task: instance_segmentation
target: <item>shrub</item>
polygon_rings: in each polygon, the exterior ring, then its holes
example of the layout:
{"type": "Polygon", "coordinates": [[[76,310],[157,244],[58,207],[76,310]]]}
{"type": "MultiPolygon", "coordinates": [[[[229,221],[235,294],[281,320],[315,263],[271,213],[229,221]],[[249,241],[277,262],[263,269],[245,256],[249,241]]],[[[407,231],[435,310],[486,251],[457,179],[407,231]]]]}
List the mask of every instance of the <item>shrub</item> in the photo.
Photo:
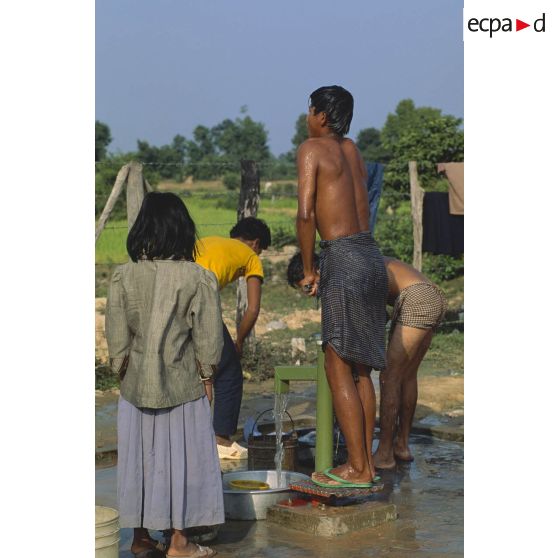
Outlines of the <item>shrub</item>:
{"type": "Polygon", "coordinates": [[[280,226],[273,227],[271,231],[272,242],[272,246],[276,248],[280,248],[287,245],[297,245],[297,240],[295,228],[293,227],[280,226]]]}
{"type": "Polygon", "coordinates": [[[279,183],[273,184],[271,188],[271,192],[273,195],[296,196],[297,194],[297,184],[290,182],[286,183],[279,183]]]}
{"type": "Polygon", "coordinates": [[[240,174],[235,172],[228,172],[223,175],[222,181],[224,185],[227,190],[237,190],[240,188],[241,182],[240,174]]]}
{"type": "Polygon", "coordinates": [[[447,281],[456,277],[463,275],[464,271],[464,257],[456,258],[446,255],[436,255],[427,253],[423,253],[423,273],[435,283],[439,283],[443,281],[447,281]]]}
{"type": "MultiPolygon", "coordinates": [[[[384,197],[381,202],[376,225],[375,236],[384,256],[396,258],[412,265],[413,257],[413,233],[412,220],[409,201],[402,201],[396,206],[389,205],[392,200],[384,197]]],[[[457,259],[447,255],[438,255],[423,253],[423,273],[435,283],[449,280],[462,275],[464,270],[464,262],[463,257],[457,259]]]]}
{"type": "Polygon", "coordinates": [[[406,201],[395,207],[387,204],[386,200],[382,199],[378,213],[375,231],[374,235],[379,245],[383,255],[411,263],[413,256],[413,236],[412,219],[410,211],[410,202],[406,201]]]}
{"type": "Polygon", "coordinates": [[[108,365],[102,363],[99,359],[95,358],[95,390],[106,390],[114,388],[120,386],[119,377],[111,371],[108,365]]]}
{"type": "Polygon", "coordinates": [[[226,195],[218,197],[215,202],[215,209],[222,209],[237,210],[238,204],[238,194],[231,192],[227,192],[226,195]]]}

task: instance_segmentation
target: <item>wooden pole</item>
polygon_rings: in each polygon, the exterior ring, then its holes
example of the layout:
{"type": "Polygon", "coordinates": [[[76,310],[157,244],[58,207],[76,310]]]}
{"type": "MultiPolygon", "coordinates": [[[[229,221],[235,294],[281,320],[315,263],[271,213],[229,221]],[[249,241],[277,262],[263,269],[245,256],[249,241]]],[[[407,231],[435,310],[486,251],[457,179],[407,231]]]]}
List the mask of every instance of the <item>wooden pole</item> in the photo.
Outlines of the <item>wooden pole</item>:
{"type": "Polygon", "coordinates": [[[237,214],[237,221],[247,217],[256,217],[258,209],[260,196],[260,183],[259,170],[255,161],[247,160],[241,160],[241,184],[237,214]]]}
{"type": "MultiPolygon", "coordinates": [[[[241,183],[239,199],[237,211],[237,221],[247,217],[256,217],[258,209],[260,196],[260,183],[259,170],[255,161],[249,160],[241,160],[241,183]]],[[[248,305],[246,281],[244,277],[240,277],[238,281],[237,294],[236,323],[237,329],[240,324],[248,305]]],[[[253,347],[253,340],[256,337],[253,329],[246,339],[249,347],[253,347]]]]}
{"type": "Polygon", "coordinates": [[[133,161],[129,163],[130,167],[127,184],[127,211],[128,229],[130,230],[136,219],[142,204],[144,196],[146,192],[145,185],[145,180],[143,176],[143,165],[137,161],[133,161]]]}
{"type": "Polygon", "coordinates": [[[95,237],[95,241],[97,241],[102,231],[103,230],[116,202],[129,173],[130,166],[126,163],[120,170],[117,175],[114,185],[104,208],[99,219],[96,229],[95,237]]]}
{"type": "Polygon", "coordinates": [[[418,271],[422,271],[422,252],[423,230],[422,220],[423,216],[423,207],[424,191],[420,186],[418,175],[417,164],[415,161],[409,161],[409,167],[411,198],[411,205],[413,228],[413,239],[414,243],[413,256],[413,265],[418,271]]]}
{"type": "Polygon", "coordinates": [[[144,187],[146,192],[151,192],[155,190],[153,188],[145,177],[144,175],[144,187]]]}

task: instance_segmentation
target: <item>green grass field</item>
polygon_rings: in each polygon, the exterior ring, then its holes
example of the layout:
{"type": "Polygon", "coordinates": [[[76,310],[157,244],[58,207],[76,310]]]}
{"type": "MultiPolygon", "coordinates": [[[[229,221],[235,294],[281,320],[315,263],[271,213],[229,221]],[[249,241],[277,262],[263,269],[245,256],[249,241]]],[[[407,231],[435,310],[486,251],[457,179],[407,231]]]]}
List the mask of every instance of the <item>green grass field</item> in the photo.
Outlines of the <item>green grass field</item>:
{"type": "MultiPolygon", "coordinates": [[[[181,196],[197,225],[199,236],[219,235],[228,237],[230,228],[236,223],[236,193],[225,192],[220,181],[207,181],[194,187],[172,183],[167,189],[159,185],[160,190],[173,191],[181,196]]],[[[298,329],[286,329],[268,332],[258,337],[256,350],[245,354],[243,360],[244,369],[252,374],[255,380],[273,376],[273,367],[279,364],[291,363],[290,340],[293,336],[306,338],[307,354],[300,363],[314,364],[316,360],[315,337],[320,331],[320,323],[308,321],[298,329]]],[[[265,259],[264,251],[264,267],[266,275],[262,297],[262,310],[280,318],[299,311],[316,309],[315,300],[304,296],[289,287],[286,281],[286,261],[279,261],[275,258],[265,259]]],[[[127,222],[110,220],[96,245],[96,297],[104,297],[115,264],[126,262],[128,258],[126,250],[127,222]]],[[[463,374],[463,332],[450,330],[436,335],[421,367],[421,375],[450,375],[463,374]]],[[[268,197],[261,200],[258,215],[267,222],[273,232],[290,231],[294,232],[297,202],[295,197],[277,197],[273,200],[268,197]]],[[[448,298],[449,308],[455,313],[463,308],[463,276],[451,280],[438,283],[448,298]]],[[[221,296],[224,315],[233,318],[236,301],[236,283],[223,289],[221,296]]],[[[98,366],[96,374],[97,389],[105,389],[118,381],[102,366],[98,366]]],[[[277,253],[277,249],[272,247],[270,251],[277,253]]]]}
{"type": "MultiPolygon", "coordinates": [[[[212,197],[203,198],[212,193],[208,191],[182,197],[189,211],[197,226],[199,237],[215,235],[228,237],[230,229],[236,222],[236,210],[221,206],[227,204],[227,193],[221,191],[218,195],[214,193],[212,197]]],[[[95,258],[96,264],[107,264],[122,263],[127,261],[126,243],[127,231],[127,222],[123,220],[114,221],[109,220],[96,245],[96,251],[95,258]]],[[[258,216],[266,221],[272,230],[277,227],[290,228],[294,231],[294,221],[296,214],[297,202],[295,198],[276,198],[275,200],[267,199],[261,199],[258,216]]]]}

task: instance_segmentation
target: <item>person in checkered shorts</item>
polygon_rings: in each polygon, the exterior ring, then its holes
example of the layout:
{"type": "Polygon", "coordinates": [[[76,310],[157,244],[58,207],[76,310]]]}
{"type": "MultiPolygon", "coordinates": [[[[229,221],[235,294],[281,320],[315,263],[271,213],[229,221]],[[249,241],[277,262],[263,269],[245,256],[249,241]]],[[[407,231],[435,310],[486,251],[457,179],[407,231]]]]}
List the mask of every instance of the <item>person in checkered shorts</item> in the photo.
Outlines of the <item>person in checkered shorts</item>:
{"type": "MultiPolygon", "coordinates": [[[[393,306],[387,353],[387,368],[380,372],[381,398],[380,407],[380,431],[379,444],[374,456],[374,466],[378,469],[393,469],[396,465],[396,460],[412,461],[413,457],[409,447],[409,437],[417,402],[417,375],[418,369],[431,343],[434,332],[443,319],[448,305],[444,295],[428,278],[411,266],[394,258],[384,257],[388,280],[388,305],[393,306]]],[[[287,280],[292,287],[302,288],[304,275],[301,254],[297,253],[289,261],[287,272],[287,280]]],[[[319,256],[315,253],[313,264],[317,271],[319,267],[319,256]]]]}
{"type": "Polygon", "coordinates": [[[396,460],[412,461],[413,457],[409,447],[409,437],[416,407],[418,394],[417,385],[417,375],[418,369],[430,345],[435,331],[443,319],[447,308],[447,302],[442,291],[425,276],[410,265],[395,259],[384,257],[388,276],[388,304],[393,306],[387,353],[387,368],[380,372],[380,429],[379,444],[374,456],[375,467],[379,469],[393,469],[396,465],[396,460]]]}

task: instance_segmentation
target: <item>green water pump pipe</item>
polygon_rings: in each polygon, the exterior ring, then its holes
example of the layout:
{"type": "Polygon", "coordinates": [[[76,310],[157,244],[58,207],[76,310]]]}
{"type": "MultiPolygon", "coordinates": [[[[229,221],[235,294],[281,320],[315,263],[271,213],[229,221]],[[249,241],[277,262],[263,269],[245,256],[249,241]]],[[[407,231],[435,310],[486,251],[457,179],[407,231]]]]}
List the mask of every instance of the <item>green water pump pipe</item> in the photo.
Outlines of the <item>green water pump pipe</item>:
{"type": "Polygon", "coordinates": [[[281,366],[275,367],[275,394],[284,394],[289,392],[289,385],[291,381],[316,381],[317,385],[316,418],[316,437],[315,470],[320,471],[333,466],[333,410],[331,393],[325,372],[324,359],[324,353],[321,349],[321,341],[318,341],[318,361],[316,367],[308,366],[281,366]]]}

